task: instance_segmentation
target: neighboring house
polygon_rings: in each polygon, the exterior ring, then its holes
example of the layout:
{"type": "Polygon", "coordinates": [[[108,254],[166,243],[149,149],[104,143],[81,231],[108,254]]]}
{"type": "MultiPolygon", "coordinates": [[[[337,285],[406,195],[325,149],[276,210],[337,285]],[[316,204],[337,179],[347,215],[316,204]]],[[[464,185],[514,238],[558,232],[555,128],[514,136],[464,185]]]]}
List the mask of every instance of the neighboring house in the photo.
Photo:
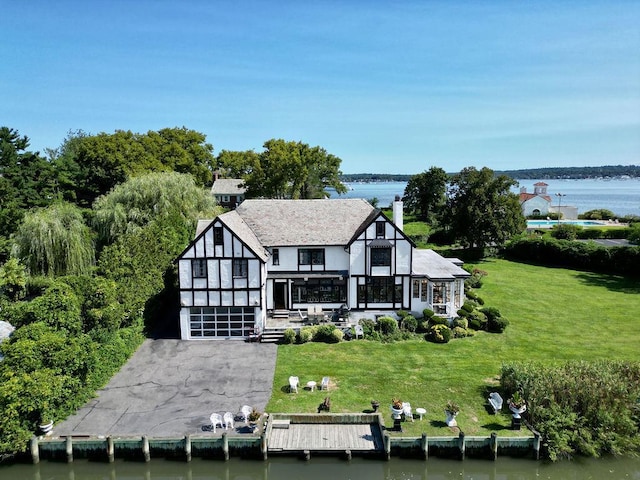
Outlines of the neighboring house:
{"type": "Polygon", "coordinates": [[[394,222],[363,199],[316,200],[246,200],[234,210],[207,221],[200,221],[195,238],[178,258],[181,308],[180,315],[181,337],[185,339],[246,338],[253,332],[263,331],[275,315],[284,312],[298,318],[311,307],[320,307],[325,313],[344,307],[352,309],[351,318],[373,318],[402,309],[421,315],[423,309],[430,308],[442,316],[454,317],[464,301],[464,279],[469,276],[456,260],[447,260],[431,250],[418,250],[402,230],[402,202],[394,202],[394,222]]]}
{"type": "Polygon", "coordinates": [[[215,198],[218,204],[226,208],[234,209],[245,199],[245,187],[243,186],[244,180],[240,179],[229,179],[219,178],[215,175],[213,184],[211,189],[211,193],[215,198]]]}
{"type": "Polygon", "coordinates": [[[534,193],[527,193],[526,187],[521,187],[520,190],[519,200],[523,211],[523,215],[526,217],[534,215],[540,216],[544,216],[548,215],[551,204],[551,198],[547,193],[548,184],[541,182],[534,183],[534,193]]]}

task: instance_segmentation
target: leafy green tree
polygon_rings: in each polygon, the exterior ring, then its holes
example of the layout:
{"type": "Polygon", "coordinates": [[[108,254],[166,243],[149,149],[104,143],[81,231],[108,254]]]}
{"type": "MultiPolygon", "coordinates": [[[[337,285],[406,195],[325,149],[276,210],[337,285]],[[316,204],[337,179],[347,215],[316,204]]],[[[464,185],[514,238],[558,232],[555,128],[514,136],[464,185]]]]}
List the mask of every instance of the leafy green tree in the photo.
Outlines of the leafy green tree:
{"type": "Polygon", "coordinates": [[[26,265],[32,275],[39,274],[53,276],[68,274],[81,274],[89,272],[94,262],[94,249],[91,231],[87,226],[78,207],[62,202],[54,204],[49,207],[28,212],[14,237],[14,255],[26,265]]]}
{"type": "Polygon", "coordinates": [[[27,274],[26,269],[16,258],[10,258],[5,264],[0,267],[0,298],[4,296],[12,300],[18,300],[24,297],[26,292],[27,274]]]}
{"type": "Polygon", "coordinates": [[[163,172],[172,171],[191,174],[198,185],[210,185],[212,180],[213,146],[205,142],[206,136],[201,133],[184,128],[169,128],[142,134],[119,130],[112,134],[102,133],[95,135],[88,135],[81,131],[70,134],[59,150],[59,155],[54,161],[60,180],[60,187],[66,200],[75,202],[84,207],[89,207],[97,197],[105,194],[128,178],[148,172],[163,172]]]}
{"type": "Polygon", "coordinates": [[[21,221],[25,211],[30,208],[49,205],[55,197],[56,185],[52,165],[36,153],[28,151],[29,143],[28,137],[19,135],[18,131],[7,127],[0,127],[0,262],[6,261],[10,248],[9,237],[17,228],[21,221]]]}
{"type": "Polygon", "coordinates": [[[628,236],[629,243],[640,244],[640,223],[636,223],[629,226],[630,230],[631,230],[628,236]]]}
{"type": "Polygon", "coordinates": [[[346,193],[346,187],[339,181],[341,159],[329,153],[319,146],[313,147],[300,142],[287,141],[280,139],[271,139],[264,143],[265,151],[259,154],[259,162],[252,171],[245,177],[247,189],[247,197],[283,198],[302,199],[323,198],[326,194],[325,187],[332,187],[339,193],[346,193]]]}
{"type": "Polygon", "coordinates": [[[196,218],[213,218],[223,211],[208,191],[196,185],[192,176],[178,173],[150,173],[142,176],[132,178],[122,184],[117,186],[107,195],[99,198],[94,205],[93,224],[103,242],[109,243],[125,233],[132,233],[160,217],[167,217],[174,214],[191,226],[195,226],[196,218]]]}
{"type": "Polygon", "coordinates": [[[442,168],[433,166],[428,170],[416,175],[412,176],[407,183],[404,193],[403,200],[408,211],[415,213],[424,221],[434,224],[438,222],[443,209],[446,203],[446,190],[448,178],[447,174],[442,168]]]}
{"type": "Polygon", "coordinates": [[[501,246],[511,237],[522,232],[526,227],[526,222],[519,203],[518,196],[510,191],[511,187],[517,185],[516,181],[504,175],[495,176],[492,170],[485,167],[478,171],[475,167],[467,167],[453,177],[449,188],[448,209],[445,219],[455,238],[465,247],[474,247],[483,248],[490,245],[501,246]]]}
{"type": "Polygon", "coordinates": [[[230,178],[244,178],[252,173],[260,162],[260,158],[259,154],[252,150],[244,151],[236,151],[222,150],[216,157],[214,164],[214,169],[218,171],[223,177],[230,178]]]}

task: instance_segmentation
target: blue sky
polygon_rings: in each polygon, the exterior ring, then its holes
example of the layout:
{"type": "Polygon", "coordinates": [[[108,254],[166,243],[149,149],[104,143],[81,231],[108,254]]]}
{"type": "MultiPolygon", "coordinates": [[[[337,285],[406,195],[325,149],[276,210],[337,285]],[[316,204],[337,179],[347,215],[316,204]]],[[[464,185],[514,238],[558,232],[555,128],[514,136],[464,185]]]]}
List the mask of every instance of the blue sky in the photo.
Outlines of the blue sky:
{"type": "Polygon", "coordinates": [[[69,130],[81,129],[92,134],[120,129],[142,132],[181,125],[204,133],[216,150],[261,150],[264,142],[273,137],[319,145],[342,159],[342,172],[417,173],[436,165],[452,172],[468,166],[502,169],[640,163],[640,2],[636,1],[329,1],[193,1],[133,0],[75,1],[5,0],[0,18],[0,92],[0,124],[15,128],[30,138],[32,150],[60,146],[69,130]]]}

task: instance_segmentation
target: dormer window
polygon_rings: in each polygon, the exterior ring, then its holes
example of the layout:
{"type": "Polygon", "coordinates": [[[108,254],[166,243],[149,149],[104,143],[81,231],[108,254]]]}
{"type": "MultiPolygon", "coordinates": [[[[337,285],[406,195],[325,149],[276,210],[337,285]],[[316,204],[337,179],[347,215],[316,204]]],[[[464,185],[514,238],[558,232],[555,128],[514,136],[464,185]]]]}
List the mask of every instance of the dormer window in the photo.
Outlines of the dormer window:
{"type": "Polygon", "coordinates": [[[376,238],[384,238],[385,236],[385,221],[376,221],[376,238]]]}

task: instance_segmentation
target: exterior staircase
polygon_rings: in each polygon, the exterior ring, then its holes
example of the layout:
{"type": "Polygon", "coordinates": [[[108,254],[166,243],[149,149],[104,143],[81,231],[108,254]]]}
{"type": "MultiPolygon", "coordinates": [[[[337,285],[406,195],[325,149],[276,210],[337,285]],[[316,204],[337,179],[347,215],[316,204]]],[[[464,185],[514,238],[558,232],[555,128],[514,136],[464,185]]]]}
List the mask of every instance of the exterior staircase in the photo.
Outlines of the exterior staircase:
{"type": "Polygon", "coordinates": [[[284,335],[285,328],[271,328],[263,330],[262,334],[260,338],[261,343],[278,343],[283,339],[284,335]]]}

